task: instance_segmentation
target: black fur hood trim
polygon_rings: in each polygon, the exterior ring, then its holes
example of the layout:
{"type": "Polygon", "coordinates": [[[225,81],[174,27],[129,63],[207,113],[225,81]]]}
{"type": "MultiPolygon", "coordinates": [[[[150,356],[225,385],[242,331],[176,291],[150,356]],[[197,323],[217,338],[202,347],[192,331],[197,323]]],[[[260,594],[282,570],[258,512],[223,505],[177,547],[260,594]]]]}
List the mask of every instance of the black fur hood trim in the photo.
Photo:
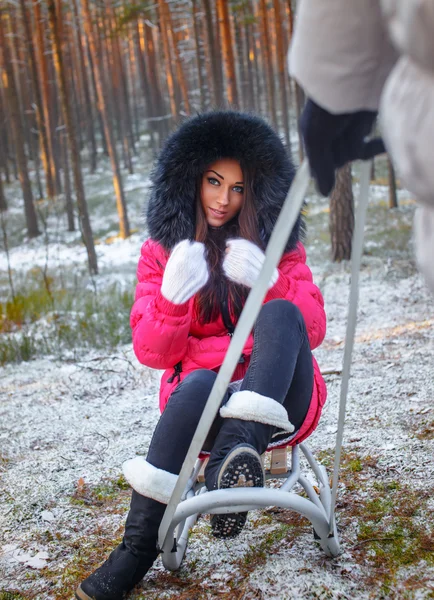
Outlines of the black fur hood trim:
{"type": "MultiPolygon", "coordinates": [[[[234,111],[217,111],[197,115],[185,121],[166,141],[151,177],[152,186],[147,208],[147,220],[149,235],[169,250],[182,239],[195,239],[195,213],[197,182],[208,166],[215,161],[224,158],[231,158],[239,161],[243,172],[247,172],[252,182],[261,235],[266,245],[293,179],[295,170],[290,156],[279,137],[263,119],[251,114],[234,111]]],[[[286,250],[294,250],[303,229],[302,219],[300,214],[289,239],[286,250]]]]}

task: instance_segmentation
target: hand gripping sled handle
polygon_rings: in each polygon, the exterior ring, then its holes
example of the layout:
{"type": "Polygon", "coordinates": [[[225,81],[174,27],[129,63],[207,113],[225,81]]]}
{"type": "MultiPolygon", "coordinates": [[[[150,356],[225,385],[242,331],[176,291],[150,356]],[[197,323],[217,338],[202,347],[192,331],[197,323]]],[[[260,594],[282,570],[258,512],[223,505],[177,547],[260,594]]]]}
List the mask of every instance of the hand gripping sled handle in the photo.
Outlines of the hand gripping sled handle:
{"type": "Polygon", "coordinates": [[[274,271],[282,255],[290,234],[299,215],[306,193],[310,179],[308,162],[304,160],[294,179],[284,203],[267,247],[264,264],[257,281],[249,294],[225,357],[212,389],[185,459],[174,490],[163,517],[159,530],[158,546],[162,549],[169,528],[177,507],[182,497],[196,460],[202,448],[210,428],[220,406],[245,344],[257,318],[268,289],[268,285],[274,271]]]}

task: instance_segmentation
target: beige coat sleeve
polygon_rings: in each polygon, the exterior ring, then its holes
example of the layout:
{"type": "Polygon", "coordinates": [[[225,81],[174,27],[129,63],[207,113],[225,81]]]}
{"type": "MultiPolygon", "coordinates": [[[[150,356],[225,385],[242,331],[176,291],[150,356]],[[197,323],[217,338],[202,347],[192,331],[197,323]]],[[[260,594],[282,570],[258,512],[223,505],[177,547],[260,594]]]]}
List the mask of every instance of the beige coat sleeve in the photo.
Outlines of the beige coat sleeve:
{"type": "Polygon", "coordinates": [[[379,0],[301,0],[297,15],[294,34],[289,55],[289,65],[290,73],[313,100],[332,113],[351,112],[364,109],[377,110],[384,83],[396,59],[396,53],[392,46],[384,23],[379,0]]]}

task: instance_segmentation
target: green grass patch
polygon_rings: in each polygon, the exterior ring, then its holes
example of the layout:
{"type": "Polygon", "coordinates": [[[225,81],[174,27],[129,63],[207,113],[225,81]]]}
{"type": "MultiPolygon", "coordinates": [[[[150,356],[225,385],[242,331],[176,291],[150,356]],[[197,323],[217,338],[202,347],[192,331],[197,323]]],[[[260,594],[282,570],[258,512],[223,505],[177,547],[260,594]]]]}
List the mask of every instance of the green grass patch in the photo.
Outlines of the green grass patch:
{"type": "Polygon", "coordinates": [[[125,290],[115,284],[99,292],[85,287],[84,281],[73,280],[69,286],[62,285],[59,279],[44,276],[39,272],[31,272],[26,279],[26,283],[16,292],[14,297],[0,303],[0,364],[30,360],[36,356],[51,354],[58,355],[67,350],[80,351],[86,348],[113,350],[120,344],[125,344],[131,342],[131,332],[129,324],[129,315],[133,300],[133,289],[125,290]]]}

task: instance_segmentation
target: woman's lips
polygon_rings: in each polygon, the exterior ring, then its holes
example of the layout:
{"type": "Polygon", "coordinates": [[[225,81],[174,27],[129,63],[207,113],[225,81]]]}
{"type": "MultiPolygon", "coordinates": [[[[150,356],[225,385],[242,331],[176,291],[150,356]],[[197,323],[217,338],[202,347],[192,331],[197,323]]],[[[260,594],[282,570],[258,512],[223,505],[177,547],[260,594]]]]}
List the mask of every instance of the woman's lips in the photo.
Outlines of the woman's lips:
{"type": "Polygon", "coordinates": [[[215,209],[211,208],[210,209],[210,210],[213,216],[219,219],[221,219],[225,217],[227,213],[228,212],[219,211],[215,209]]]}

